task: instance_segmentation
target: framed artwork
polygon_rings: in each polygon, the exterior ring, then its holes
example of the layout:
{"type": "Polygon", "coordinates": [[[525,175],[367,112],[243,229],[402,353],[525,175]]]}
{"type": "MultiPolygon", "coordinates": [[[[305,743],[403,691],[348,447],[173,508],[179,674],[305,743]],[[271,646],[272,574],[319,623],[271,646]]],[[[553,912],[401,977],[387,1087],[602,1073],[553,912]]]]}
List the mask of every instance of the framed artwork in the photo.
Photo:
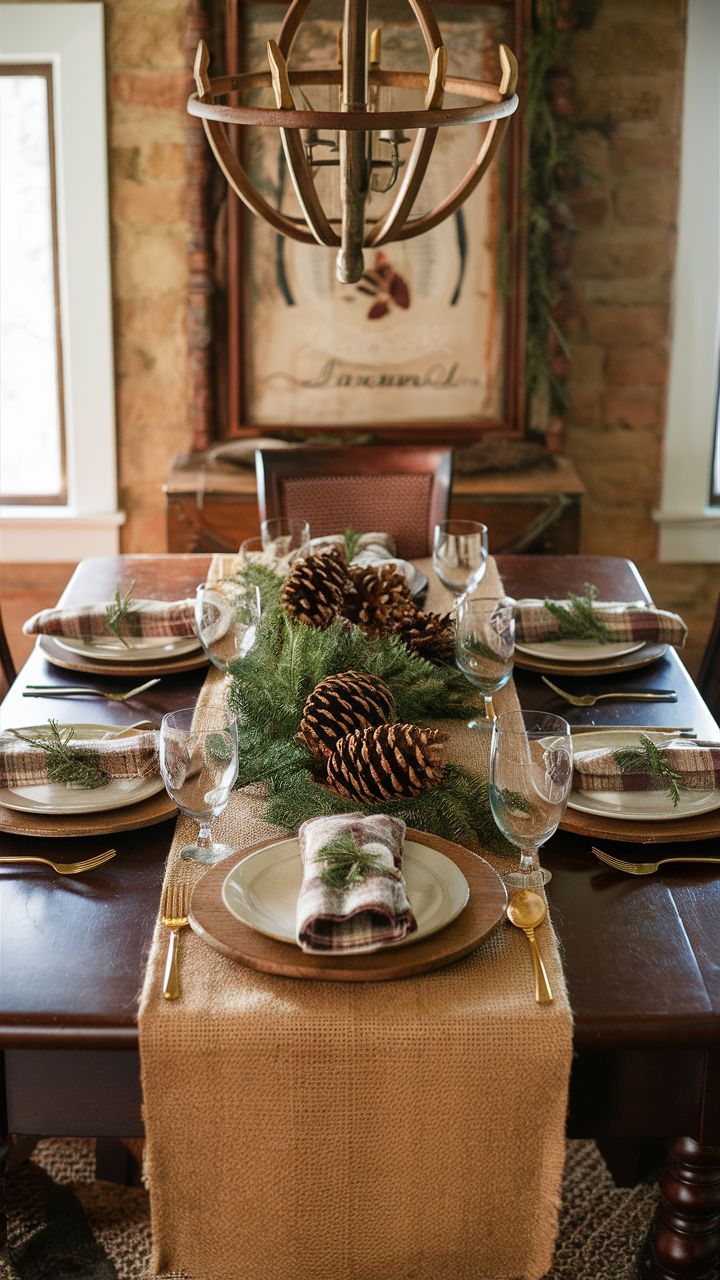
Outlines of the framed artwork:
{"type": "MultiPolygon", "coordinates": [[[[523,137],[518,113],[496,158],[472,197],[450,218],[424,236],[365,251],[365,274],[356,285],[340,285],[335,278],[335,250],[288,241],[246,210],[230,191],[222,194],[220,249],[222,367],[217,384],[222,436],[232,436],[278,429],[381,431],[390,438],[434,436],[469,440],[488,430],[513,434],[522,432],[521,352],[523,283],[520,185],[523,137]]],[[[523,4],[440,3],[435,7],[453,75],[499,80],[498,45],[502,40],[522,56],[523,4]]],[[[266,64],[266,42],[277,35],[286,7],[280,3],[242,3],[227,7],[224,14],[228,70],[260,69],[266,64]]],[[[472,125],[441,130],[413,213],[422,213],[454,188],[479,150],[485,127],[472,125]]],[[[243,130],[243,163],[264,196],[291,215],[300,214],[276,130],[254,128],[243,130]]],[[[381,65],[402,70],[425,69],[427,58],[412,11],[393,0],[371,3],[371,25],[382,31],[381,65]]],[[[292,53],[304,65],[324,65],[336,45],[340,8],[327,0],[313,0],[292,53]]],[[[337,168],[327,163],[317,167],[316,187],[331,215],[339,213],[337,168]]],[[[418,91],[378,88],[381,109],[421,105],[418,91]]],[[[322,87],[309,94],[312,109],[333,109],[333,89],[322,87]]],[[[368,205],[369,219],[385,208],[392,195],[372,189],[368,205]]],[[[314,150],[315,158],[333,162],[337,140],[328,135],[314,150]]],[[[390,143],[375,141],[374,155],[391,158],[390,143]]],[[[377,170],[375,186],[383,187],[390,169],[377,170]]],[[[257,105],[268,105],[266,91],[255,94],[257,105]]],[[[446,95],[447,105],[461,105],[461,99],[446,95]]],[[[407,156],[412,139],[399,147],[407,156]]]]}

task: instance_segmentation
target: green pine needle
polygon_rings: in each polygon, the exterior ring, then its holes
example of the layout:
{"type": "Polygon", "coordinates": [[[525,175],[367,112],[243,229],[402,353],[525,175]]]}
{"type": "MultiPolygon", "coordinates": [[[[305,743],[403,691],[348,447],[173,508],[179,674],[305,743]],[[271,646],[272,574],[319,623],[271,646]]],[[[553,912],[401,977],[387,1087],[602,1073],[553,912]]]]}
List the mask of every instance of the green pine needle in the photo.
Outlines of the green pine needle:
{"type": "Polygon", "coordinates": [[[348,832],[328,842],[316,855],[315,861],[326,863],[321,875],[322,882],[329,887],[339,891],[364,882],[371,871],[381,870],[381,863],[377,854],[359,848],[352,834],[348,832]]]}
{"type": "Polygon", "coordinates": [[[556,622],[560,639],[589,639],[604,643],[611,643],[617,640],[617,636],[597,616],[593,608],[593,604],[599,592],[594,585],[586,584],[584,596],[568,593],[569,607],[549,599],[545,599],[544,606],[556,622]]]}
{"type": "Polygon", "coordinates": [[[130,647],[125,637],[121,632],[121,625],[123,621],[134,609],[133,591],[135,584],[133,581],[127,589],[124,596],[119,586],[116,590],[114,601],[105,611],[105,618],[107,627],[125,647],[130,647]]]}
{"type": "Polygon", "coordinates": [[[49,736],[33,736],[14,729],[9,730],[16,738],[44,751],[47,756],[47,770],[49,782],[58,784],[73,783],[87,789],[97,789],[107,785],[110,780],[110,776],[89,758],[78,752],[69,751],[68,744],[74,735],[74,728],[69,725],[61,727],[57,721],[49,720],[49,736]]]}
{"type": "Polygon", "coordinates": [[[362,534],[356,530],[352,526],[348,526],[344,531],[343,535],[344,539],[346,556],[348,563],[352,561],[356,553],[362,534]]]}
{"type": "Polygon", "coordinates": [[[650,773],[657,782],[658,790],[667,787],[667,794],[674,807],[678,805],[680,798],[680,776],[669,764],[654,742],[645,734],[639,736],[640,748],[624,748],[614,753],[614,758],[623,773],[650,773]]]}
{"type": "Polygon", "coordinates": [[[261,606],[263,610],[279,603],[283,578],[269,567],[259,561],[248,561],[234,576],[236,581],[245,585],[259,588],[261,600],[261,606]]]}

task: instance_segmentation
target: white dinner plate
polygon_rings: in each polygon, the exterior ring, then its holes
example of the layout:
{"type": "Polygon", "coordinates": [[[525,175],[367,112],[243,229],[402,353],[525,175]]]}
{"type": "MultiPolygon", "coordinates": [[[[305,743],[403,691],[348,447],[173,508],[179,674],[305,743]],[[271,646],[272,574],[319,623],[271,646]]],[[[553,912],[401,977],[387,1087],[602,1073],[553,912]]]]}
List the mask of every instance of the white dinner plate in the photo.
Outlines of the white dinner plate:
{"type": "Polygon", "coordinates": [[[125,661],[134,663],[155,662],[163,658],[174,658],[200,649],[200,642],[196,637],[192,637],[162,641],[152,638],[139,638],[129,637],[127,646],[115,638],[89,640],[58,636],[51,637],[63,648],[79,655],[116,663],[125,661]]]}
{"type": "MultiPolygon", "coordinates": [[[[38,814],[75,814],[100,812],[132,805],[156,794],[164,788],[160,775],[147,779],[114,779],[100,789],[81,789],[74,785],[60,784],[44,784],[35,786],[0,788],[0,805],[20,812],[38,814]]],[[[114,737],[112,731],[107,725],[87,724],[72,724],[75,731],[74,740],[95,741],[114,737]]],[[[48,725],[23,726],[23,731],[37,736],[47,730],[48,725]]]]}
{"type": "Polygon", "coordinates": [[[642,648],[645,642],[602,643],[591,640],[559,640],[533,644],[516,643],[516,649],[522,653],[541,658],[551,658],[555,661],[577,662],[610,659],[634,652],[642,648]]]}
{"type": "MultiPolygon", "coordinates": [[[[292,838],[260,850],[235,865],[223,882],[222,899],[225,906],[239,921],[276,940],[296,945],[296,906],[302,879],[302,867],[298,839],[292,838]]],[[[403,871],[407,893],[418,927],[415,932],[387,946],[397,947],[418,941],[449,925],[463,910],[469,899],[469,886],[464,875],[452,860],[430,847],[408,840],[403,847],[403,871]]],[[[365,949],[355,948],[353,955],[365,949]]]]}
{"type": "MultiPolygon", "coordinates": [[[[680,820],[720,809],[720,789],[705,791],[681,789],[679,803],[675,806],[665,791],[629,792],[588,792],[577,790],[571,791],[568,801],[569,808],[595,816],[626,821],[665,821],[680,820]]],[[[614,750],[638,744],[639,733],[644,731],[640,725],[638,730],[626,733],[617,731],[607,732],[601,731],[584,733],[575,740],[575,751],[610,747],[614,750]]],[[[672,741],[677,735],[648,732],[647,736],[657,743],[672,741]]]]}

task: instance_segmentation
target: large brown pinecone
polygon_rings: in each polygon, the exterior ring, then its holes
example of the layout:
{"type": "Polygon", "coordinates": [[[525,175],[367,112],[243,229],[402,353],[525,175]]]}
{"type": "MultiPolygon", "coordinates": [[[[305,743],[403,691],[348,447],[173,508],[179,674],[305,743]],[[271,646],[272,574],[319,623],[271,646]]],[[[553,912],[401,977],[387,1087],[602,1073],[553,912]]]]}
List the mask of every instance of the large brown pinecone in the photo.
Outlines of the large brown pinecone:
{"type": "Polygon", "coordinates": [[[413,615],[408,614],[407,618],[397,627],[397,635],[403,642],[423,657],[434,663],[452,662],[454,658],[455,644],[455,626],[451,614],[440,615],[416,610],[413,615]]]}
{"type": "Polygon", "coordinates": [[[343,614],[372,638],[382,637],[393,632],[409,612],[414,612],[411,593],[405,578],[392,564],[382,564],[378,566],[349,566],[348,571],[350,585],[343,607],[343,614]]]}
{"type": "Polygon", "coordinates": [[[378,677],[353,670],[330,676],[320,682],[308,697],[304,706],[298,739],[306,744],[314,755],[329,757],[338,739],[357,730],[386,723],[394,711],[394,700],[388,686],[378,677]]]}
{"type": "Polygon", "coordinates": [[[397,723],[359,730],[338,740],[327,762],[327,781],[331,789],[353,801],[365,804],[401,797],[412,797],[437,785],[442,779],[442,745],[449,737],[443,730],[421,728],[412,724],[397,723]]]}
{"type": "Polygon", "coordinates": [[[350,585],[346,566],[340,551],[333,550],[325,554],[308,556],[296,562],[283,584],[281,596],[286,611],[295,619],[314,627],[325,629],[338,615],[350,585]]]}

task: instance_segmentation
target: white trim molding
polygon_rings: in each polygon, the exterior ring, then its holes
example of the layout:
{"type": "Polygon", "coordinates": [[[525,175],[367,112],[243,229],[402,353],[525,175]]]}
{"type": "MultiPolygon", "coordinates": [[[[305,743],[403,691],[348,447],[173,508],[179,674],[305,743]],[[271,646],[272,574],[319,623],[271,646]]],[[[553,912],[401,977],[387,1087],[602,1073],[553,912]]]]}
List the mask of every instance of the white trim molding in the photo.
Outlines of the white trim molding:
{"type": "Polygon", "coordinates": [[[654,515],[660,526],[659,559],[665,562],[720,562],[720,508],[709,506],[720,360],[720,154],[717,143],[720,132],[720,5],[717,0],[689,0],[684,85],[678,243],[675,276],[675,300],[661,507],[654,515]]]}
{"type": "Polygon", "coordinates": [[[119,531],[126,518],[123,512],[80,515],[67,508],[23,507],[14,506],[3,508],[0,524],[0,563],[48,563],[75,562],[90,555],[113,555],[119,551],[119,531]]]}
{"type": "Polygon", "coordinates": [[[118,531],[123,518],[118,516],[107,153],[104,16],[103,3],[0,3],[0,55],[4,62],[50,62],[53,72],[59,266],[66,438],[67,506],[35,508],[14,505],[3,510],[6,533],[0,555],[4,560],[18,559],[11,551],[20,532],[29,545],[37,546],[40,534],[44,540],[38,559],[73,559],[88,553],[89,529],[103,530],[103,546],[118,550],[118,531]],[[55,556],[55,534],[64,544],[63,556],[55,556]],[[74,526],[73,554],[68,554],[74,526]]]}

